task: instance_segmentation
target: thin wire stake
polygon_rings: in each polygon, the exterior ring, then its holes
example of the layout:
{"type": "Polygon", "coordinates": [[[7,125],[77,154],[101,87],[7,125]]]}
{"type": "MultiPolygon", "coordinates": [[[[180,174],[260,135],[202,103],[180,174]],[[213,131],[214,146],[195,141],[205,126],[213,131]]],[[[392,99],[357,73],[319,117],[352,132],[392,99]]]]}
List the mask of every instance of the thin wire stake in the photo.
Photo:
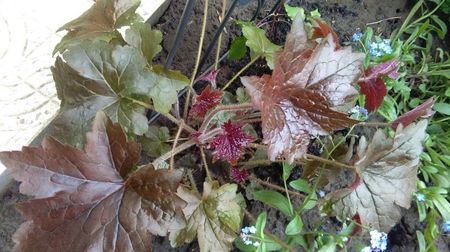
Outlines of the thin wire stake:
{"type": "Polygon", "coordinates": [[[176,54],[178,48],[182,38],[184,34],[193,9],[195,5],[196,0],[187,0],[181,19],[178,25],[174,41],[168,55],[164,66],[166,69],[170,67],[176,54]]]}

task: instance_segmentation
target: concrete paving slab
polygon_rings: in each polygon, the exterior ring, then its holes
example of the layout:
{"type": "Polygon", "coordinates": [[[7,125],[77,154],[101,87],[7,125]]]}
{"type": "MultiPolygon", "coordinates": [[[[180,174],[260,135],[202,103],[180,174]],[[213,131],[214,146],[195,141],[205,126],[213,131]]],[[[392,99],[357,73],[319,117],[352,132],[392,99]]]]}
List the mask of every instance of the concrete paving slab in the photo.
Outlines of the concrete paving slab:
{"type": "MultiPolygon", "coordinates": [[[[19,150],[23,145],[27,145],[40,130],[52,119],[59,107],[59,101],[56,96],[56,92],[51,74],[50,67],[54,62],[52,55],[53,47],[60,41],[62,34],[55,34],[56,30],[65,23],[79,16],[93,4],[92,0],[41,0],[37,1],[25,0],[0,0],[0,132],[0,151],[9,150],[19,150]]],[[[138,11],[146,20],[151,16],[160,16],[164,10],[161,6],[167,6],[169,0],[143,0],[138,11]]],[[[4,170],[4,166],[0,162],[0,176],[4,170]]],[[[6,180],[0,177],[0,189],[6,180]]]]}

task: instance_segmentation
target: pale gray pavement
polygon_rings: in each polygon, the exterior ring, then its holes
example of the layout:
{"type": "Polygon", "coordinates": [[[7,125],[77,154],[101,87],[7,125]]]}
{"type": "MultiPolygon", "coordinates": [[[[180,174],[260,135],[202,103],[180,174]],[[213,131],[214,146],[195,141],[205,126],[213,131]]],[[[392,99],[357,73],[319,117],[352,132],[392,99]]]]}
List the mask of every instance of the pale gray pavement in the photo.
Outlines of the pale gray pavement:
{"type": "MultiPolygon", "coordinates": [[[[28,144],[39,131],[48,123],[58,110],[59,104],[50,69],[54,61],[51,54],[55,46],[63,34],[55,34],[56,30],[65,23],[77,17],[90,7],[93,1],[87,0],[0,0],[0,150],[17,150],[28,144]]],[[[165,0],[144,0],[138,12],[147,19],[165,0]]],[[[4,169],[0,162],[0,175],[4,169]]]]}

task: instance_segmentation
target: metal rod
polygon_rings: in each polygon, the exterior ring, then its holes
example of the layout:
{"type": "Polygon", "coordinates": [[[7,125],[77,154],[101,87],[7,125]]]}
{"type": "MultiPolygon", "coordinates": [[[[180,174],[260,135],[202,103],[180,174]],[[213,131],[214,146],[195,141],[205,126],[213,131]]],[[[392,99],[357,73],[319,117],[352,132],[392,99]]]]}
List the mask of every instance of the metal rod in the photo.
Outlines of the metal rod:
{"type": "Polygon", "coordinates": [[[180,43],[183,36],[185,32],[188,21],[189,20],[192,13],[192,11],[195,5],[196,0],[187,0],[187,2],[183,11],[181,19],[178,25],[174,41],[170,51],[166,59],[165,65],[165,68],[170,68],[171,65],[175,56],[180,43]]]}
{"type": "Polygon", "coordinates": [[[222,21],[213,38],[211,42],[208,46],[200,62],[199,69],[203,69],[202,68],[211,52],[216,44],[218,39],[220,35],[224,29],[233,12],[239,1],[240,0],[234,0],[231,5],[228,11],[222,21]]]}

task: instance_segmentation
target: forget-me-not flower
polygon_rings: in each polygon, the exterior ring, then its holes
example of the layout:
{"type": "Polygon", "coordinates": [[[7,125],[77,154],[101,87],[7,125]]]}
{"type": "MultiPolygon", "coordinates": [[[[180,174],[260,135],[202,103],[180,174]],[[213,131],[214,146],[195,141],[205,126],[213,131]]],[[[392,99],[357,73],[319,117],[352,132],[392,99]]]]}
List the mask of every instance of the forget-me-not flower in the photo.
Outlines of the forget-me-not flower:
{"type": "Polygon", "coordinates": [[[241,231],[240,236],[242,240],[245,245],[252,245],[256,247],[257,247],[261,244],[257,241],[253,241],[251,237],[248,237],[251,235],[256,233],[256,229],[255,226],[251,226],[249,227],[245,227],[241,229],[241,231]]]}
{"type": "Polygon", "coordinates": [[[416,193],[416,197],[419,202],[424,202],[425,200],[425,195],[421,193],[416,193]]]}
{"type": "Polygon", "coordinates": [[[357,41],[361,40],[361,39],[363,35],[361,32],[356,32],[358,33],[353,34],[351,39],[352,39],[353,42],[357,42],[357,41]]]}
{"type": "Polygon", "coordinates": [[[391,54],[393,51],[392,47],[391,47],[389,39],[385,39],[380,42],[371,42],[369,45],[369,51],[372,56],[379,57],[383,56],[385,54],[391,54]]]}

